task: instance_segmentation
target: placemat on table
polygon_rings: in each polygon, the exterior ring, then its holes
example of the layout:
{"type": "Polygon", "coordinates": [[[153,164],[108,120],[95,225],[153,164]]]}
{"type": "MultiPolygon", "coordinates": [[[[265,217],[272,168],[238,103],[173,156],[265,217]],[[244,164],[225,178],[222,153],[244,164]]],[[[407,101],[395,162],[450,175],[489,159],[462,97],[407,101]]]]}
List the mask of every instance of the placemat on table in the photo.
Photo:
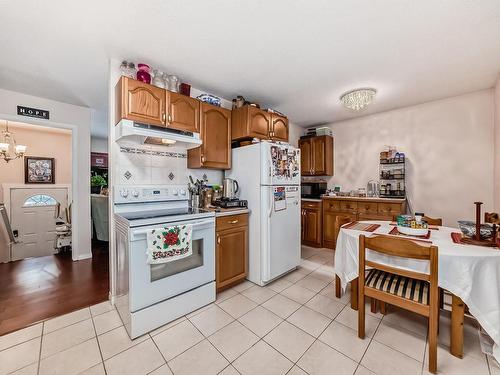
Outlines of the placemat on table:
{"type": "Polygon", "coordinates": [[[431,233],[429,229],[426,235],[419,235],[417,236],[404,234],[399,232],[396,226],[387,234],[392,235],[397,235],[406,237],[411,238],[429,239],[431,233]]]}
{"type": "MultiPolygon", "coordinates": [[[[433,225],[428,225],[428,229],[433,230],[439,230],[439,226],[433,225]]],[[[391,222],[390,225],[395,226],[397,226],[397,223],[395,222],[391,222]]]]}
{"type": "Polygon", "coordinates": [[[349,223],[341,228],[368,232],[372,232],[376,230],[376,229],[380,227],[380,224],[376,224],[357,222],[359,221],[354,221],[350,223],[349,223]]]}
{"type": "MultiPolygon", "coordinates": [[[[462,233],[458,232],[452,232],[451,235],[452,241],[457,244],[472,245],[469,243],[462,242],[462,233]]],[[[498,238],[497,241],[497,247],[500,248],[500,238],[498,238]]],[[[493,246],[492,248],[494,248],[493,246]]]]}

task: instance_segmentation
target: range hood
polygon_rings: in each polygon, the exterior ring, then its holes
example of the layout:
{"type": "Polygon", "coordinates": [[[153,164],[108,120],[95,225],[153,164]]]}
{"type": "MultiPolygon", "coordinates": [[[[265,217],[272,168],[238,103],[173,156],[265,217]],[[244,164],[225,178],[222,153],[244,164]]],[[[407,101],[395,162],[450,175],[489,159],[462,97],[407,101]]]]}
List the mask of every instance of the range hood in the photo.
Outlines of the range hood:
{"type": "Polygon", "coordinates": [[[174,145],[188,149],[194,148],[200,146],[202,143],[199,133],[195,133],[160,127],[142,123],[135,122],[130,120],[122,119],[115,127],[115,138],[118,143],[128,142],[126,143],[144,144],[148,138],[148,143],[153,143],[152,140],[156,140],[156,144],[174,145]]]}

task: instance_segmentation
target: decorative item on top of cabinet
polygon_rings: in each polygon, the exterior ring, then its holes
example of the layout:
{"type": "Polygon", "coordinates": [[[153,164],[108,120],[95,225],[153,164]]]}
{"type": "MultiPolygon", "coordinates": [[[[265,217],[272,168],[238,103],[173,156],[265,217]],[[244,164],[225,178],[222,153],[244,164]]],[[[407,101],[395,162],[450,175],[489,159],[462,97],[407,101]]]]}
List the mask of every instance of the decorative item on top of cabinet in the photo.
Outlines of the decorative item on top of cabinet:
{"type": "Polygon", "coordinates": [[[318,136],[302,138],[299,141],[299,147],[301,151],[301,172],[303,176],[332,176],[334,169],[333,137],[326,135],[318,136]]]}
{"type": "Polygon", "coordinates": [[[305,245],[315,247],[322,247],[322,211],[321,207],[322,205],[321,201],[318,202],[314,201],[302,200],[301,203],[302,212],[301,213],[301,234],[302,244],[305,245]]]}
{"type": "Polygon", "coordinates": [[[270,139],[288,142],[288,119],[275,113],[271,113],[260,109],[252,105],[245,105],[232,110],[232,140],[236,140],[253,138],[264,139],[270,139]]]}
{"type": "Polygon", "coordinates": [[[248,272],[248,213],[235,215],[216,217],[216,285],[217,291],[219,291],[243,281],[246,277],[248,272]]]}
{"type": "Polygon", "coordinates": [[[116,114],[115,123],[117,123],[122,119],[128,119],[134,121],[146,123],[154,125],[165,126],[165,90],[157,87],[128,77],[122,76],[115,87],[116,101],[116,114]]]}
{"type": "Polygon", "coordinates": [[[166,90],[167,116],[167,127],[174,129],[192,132],[200,132],[200,101],[196,99],[177,93],[166,90]]]}
{"type": "Polygon", "coordinates": [[[188,150],[188,168],[202,168],[231,169],[231,111],[223,108],[214,106],[206,103],[201,103],[200,120],[200,134],[202,141],[202,145],[196,148],[188,150]]]}

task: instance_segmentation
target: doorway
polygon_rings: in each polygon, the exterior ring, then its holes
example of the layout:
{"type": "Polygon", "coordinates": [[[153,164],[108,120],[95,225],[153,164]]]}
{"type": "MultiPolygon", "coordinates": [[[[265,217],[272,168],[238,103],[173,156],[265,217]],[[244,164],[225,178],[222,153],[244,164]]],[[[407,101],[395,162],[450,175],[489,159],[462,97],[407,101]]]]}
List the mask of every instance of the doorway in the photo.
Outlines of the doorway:
{"type": "MultiPolygon", "coordinates": [[[[74,200],[90,200],[90,191],[85,195],[74,196],[78,176],[73,158],[76,142],[74,136],[75,130],[9,121],[9,130],[15,137],[18,145],[26,145],[26,151],[21,155],[15,155],[16,146],[11,146],[11,157],[8,162],[0,156],[0,205],[3,205],[5,215],[0,216],[0,229],[7,233],[0,237],[0,307],[0,336],[25,327],[36,322],[107,300],[109,293],[109,254],[107,246],[87,246],[75,254],[72,248],[73,239],[83,236],[77,225],[72,227],[73,217],[72,208],[74,200]]],[[[4,143],[1,131],[5,129],[5,121],[0,119],[0,143],[4,143]]]]}

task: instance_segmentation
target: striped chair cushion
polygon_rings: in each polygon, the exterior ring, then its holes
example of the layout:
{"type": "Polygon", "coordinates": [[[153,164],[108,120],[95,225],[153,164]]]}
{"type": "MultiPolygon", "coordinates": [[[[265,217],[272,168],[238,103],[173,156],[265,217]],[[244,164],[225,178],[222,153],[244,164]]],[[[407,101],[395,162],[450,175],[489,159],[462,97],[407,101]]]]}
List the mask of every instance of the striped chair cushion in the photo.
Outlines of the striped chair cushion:
{"type": "Polygon", "coordinates": [[[426,281],[418,280],[386,272],[376,269],[370,269],[366,274],[366,279],[365,286],[373,288],[385,292],[416,302],[428,305],[429,303],[429,285],[426,281]]]}

